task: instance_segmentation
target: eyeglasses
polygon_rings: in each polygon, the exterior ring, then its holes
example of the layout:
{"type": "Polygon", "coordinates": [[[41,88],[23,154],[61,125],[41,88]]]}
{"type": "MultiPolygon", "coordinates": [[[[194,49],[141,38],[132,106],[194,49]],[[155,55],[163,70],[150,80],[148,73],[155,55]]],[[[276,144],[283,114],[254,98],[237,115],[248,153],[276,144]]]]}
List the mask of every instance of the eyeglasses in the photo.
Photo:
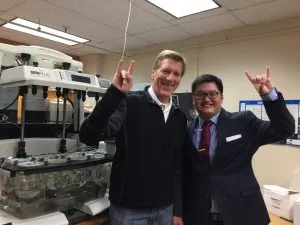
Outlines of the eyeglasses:
{"type": "Polygon", "coordinates": [[[201,92],[200,92],[193,94],[196,100],[204,100],[206,96],[210,99],[213,100],[217,98],[217,97],[220,93],[216,91],[212,91],[207,93],[201,92]]]}

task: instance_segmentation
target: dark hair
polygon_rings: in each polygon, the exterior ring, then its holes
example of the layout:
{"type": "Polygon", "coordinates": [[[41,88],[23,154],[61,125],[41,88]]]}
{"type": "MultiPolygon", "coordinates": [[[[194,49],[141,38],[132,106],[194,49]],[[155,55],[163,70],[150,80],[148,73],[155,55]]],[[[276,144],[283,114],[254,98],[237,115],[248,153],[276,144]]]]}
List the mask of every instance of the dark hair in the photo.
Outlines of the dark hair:
{"type": "Polygon", "coordinates": [[[196,77],[191,86],[192,93],[194,94],[195,92],[201,84],[205,83],[209,83],[211,82],[215,83],[219,91],[223,94],[223,84],[221,79],[214,75],[208,74],[204,74],[196,77]]]}
{"type": "Polygon", "coordinates": [[[161,66],[161,62],[165,59],[171,59],[177,62],[181,62],[182,63],[182,67],[181,76],[183,76],[185,72],[186,66],[186,60],[183,56],[183,55],[178,52],[171,50],[162,50],[164,51],[160,52],[154,62],[153,66],[153,70],[156,70],[161,66]]]}

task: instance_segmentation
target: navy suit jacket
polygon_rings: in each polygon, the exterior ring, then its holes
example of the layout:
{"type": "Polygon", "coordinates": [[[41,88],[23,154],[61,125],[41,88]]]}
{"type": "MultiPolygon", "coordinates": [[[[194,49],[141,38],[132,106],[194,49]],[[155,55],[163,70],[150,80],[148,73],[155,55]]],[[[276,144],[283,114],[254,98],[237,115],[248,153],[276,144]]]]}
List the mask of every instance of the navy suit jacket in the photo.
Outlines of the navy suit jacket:
{"type": "Polygon", "coordinates": [[[219,116],[217,126],[217,144],[216,153],[210,167],[207,166],[192,142],[193,131],[198,122],[198,118],[189,124],[184,147],[183,158],[184,173],[183,174],[183,215],[184,225],[206,225],[211,202],[211,192],[217,204],[225,225],[264,225],[268,224],[270,220],[260,191],[260,188],[254,174],[251,161],[254,154],[260,146],[280,141],[289,137],[294,134],[295,126],[294,119],[286,107],[282,94],[278,92],[278,99],[275,101],[265,101],[264,105],[270,121],[264,121],[259,119],[250,111],[230,113],[222,109],[219,116]]]}

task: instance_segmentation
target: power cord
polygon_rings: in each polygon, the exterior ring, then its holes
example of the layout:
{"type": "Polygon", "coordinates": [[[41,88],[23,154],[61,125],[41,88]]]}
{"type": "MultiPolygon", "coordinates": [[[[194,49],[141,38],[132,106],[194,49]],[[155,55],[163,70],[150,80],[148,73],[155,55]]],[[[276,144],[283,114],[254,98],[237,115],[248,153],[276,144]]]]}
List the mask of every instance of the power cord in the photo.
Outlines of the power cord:
{"type": "Polygon", "coordinates": [[[18,93],[14,100],[7,106],[2,109],[0,109],[0,113],[1,113],[5,111],[9,108],[18,100],[19,94],[20,93],[18,93]]]}
{"type": "Polygon", "coordinates": [[[22,128],[15,123],[10,122],[6,121],[10,118],[5,114],[1,114],[0,112],[0,125],[2,123],[9,124],[13,125],[19,128],[20,129],[22,128]]]}
{"type": "Polygon", "coordinates": [[[124,36],[124,42],[122,54],[122,59],[121,57],[122,61],[125,53],[127,38],[127,32],[129,24],[131,14],[132,2],[131,0],[130,0],[129,5],[129,10],[126,26],[124,36]]]}

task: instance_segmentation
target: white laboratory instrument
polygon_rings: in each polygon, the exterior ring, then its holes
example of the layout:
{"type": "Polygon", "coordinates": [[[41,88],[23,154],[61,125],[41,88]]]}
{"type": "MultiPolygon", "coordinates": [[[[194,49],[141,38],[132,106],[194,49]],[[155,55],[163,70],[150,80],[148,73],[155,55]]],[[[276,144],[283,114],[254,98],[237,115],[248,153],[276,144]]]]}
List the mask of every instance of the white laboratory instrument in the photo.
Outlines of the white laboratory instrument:
{"type": "Polygon", "coordinates": [[[71,71],[82,72],[83,66],[82,62],[74,60],[72,57],[56,50],[43,47],[39,46],[32,46],[18,45],[18,46],[0,43],[0,66],[5,67],[18,66],[23,64],[20,62],[22,54],[31,55],[27,57],[27,61],[25,65],[33,65],[37,66],[41,68],[45,68],[54,69],[62,66],[63,63],[66,63],[70,65],[69,70],[71,71]]]}
{"type": "Polygon", "coordinates": [[[96,76],[67,70],[55,69],[49,69],[37,67],[29,66],[25,65],[11,68],[3,71],[0,80],[0,84],[4,87],[27,86],[33,85],[38,86],[58,87],[67,89],[72,90],[77,90],[93,92],[98,93],[104,93],[107,89],[100,87],[98,79],[96,76]]]}
{"type": "Polygon", "coordinates": [[[90,215],[96,215],[102,212],[107,209],[110,205],[110,201],[108,200],[108,196],[106,195],[103,197],[99,198],[86,202],[83,206],[79,208],[79,210],[86,213],[90,215]]]}
{"type": "Polygon", "coordinates": [[[0,207],[11,214],[19,218],[27,220],[31,219],[36,220],[36,217],[53,213],[59,211],[64,211],[75,208],[91,215],[96,215],[109,207],[109,202],[106,195],[108,184],[108,179],[110,168],[110,163],[113,157],[112,155],[107,155],[103,149],[95,149],[95,150],[58,153],[52,153],[27,156],[26,158],[16,158],[10,157],[1,159],[0,177],[1,189],[0,207]]]}
{"type": "Polygon", "coordinates": [[[69,223],[66,217],[63,213],[59,212],[56,212],[48,214],[33,218],[29,219],[19,219],[4,211],[0,211],[0,224],[7,224],[11,223],[13,225],[41,225],[39,224],[47,225],[51,225],[55,224],[60,225],[68,225],[69,223]]]}
{"type": "MultiPolygon", "coordinates": [[[[113,156],[99,149],[87,150],[84,146],[78,145],[78,138],[70,140],[66,138],[67,104],[68,93],[74,93],[74,106],[73,110],[74,131],[78,133],[79,126],[83,119],[83,102],[86,94],[90,94],[98,100],[108,87],[110,82],[92,75],[82,73],[82,63],[65,54],[55,50],[36,46],[13,46],[0,43],[0,60],[1,72],[0,83],[1,87],[18,87],[19,95],[23,96],[21,112],[21,136],[20,141],[0,140],[0,154],[2,155],[0,173],[0,207],[7,212],[0,210],[0,221],[4,223],[22,224],[27,225],[42,224],[46,225],[50,224],[63,225],[68,224],[66,217],[61,211],[75,208],[92,215],[99,213],[109,206],[109,201],[104,195],[107,189],[110,166],[113,156]],[[27,91],[32,90],[33,96],[37,88],[42,88],[44,94],[51,90],[56,90],[58,107],[56,112],[61,112],[62,118],[53,114],[53,122],[57,117],[57,122],[62,120],[62,130],[60,142],[56,139],[54,144],[49,144],[51,140],[37,139],[37,144],[32,144],[25,136],[24,128],[25,122],[26,100],[29,96],[27,91]],[[63,98],[62,111],[59,105],[63,98]],[[69,142],[77,144],[71,148],[69,142]],[[51,151],[45,150],[51,147],[51,151]],[[73,148],[73,152],[68,151],[73,148]]],[[[43,94],[42,100],[46,100],[43,94]]]]}

